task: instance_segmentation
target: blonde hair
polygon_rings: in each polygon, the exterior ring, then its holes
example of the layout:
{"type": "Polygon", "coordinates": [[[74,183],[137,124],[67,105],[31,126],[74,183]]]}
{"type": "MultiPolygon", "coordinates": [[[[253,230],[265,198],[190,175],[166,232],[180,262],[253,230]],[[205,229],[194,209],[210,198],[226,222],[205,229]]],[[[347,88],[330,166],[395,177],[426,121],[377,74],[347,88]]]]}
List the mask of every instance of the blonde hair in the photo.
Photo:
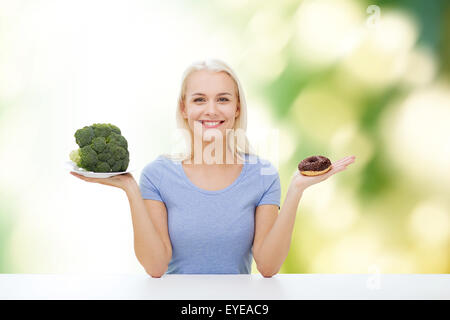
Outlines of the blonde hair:
{"type": "MultiPolygon", "coordinates": [[[[192,63],[183,73],[176,111],[176,115],[177,127],[191,132],[187,119],[184,118],[181,111],[181,106],[185,99],[187,80],[188,76],[192,73],[199,70],[207,70],[217,72],[224,72],[228,74],[236,84],[237,90],[237,105],[240,109],[239,115],[236,119],[233,128],[230,133],[234,133],[238,128],[241,135],[241,139],[236,139],[236,135],[233,134],[233,141],[227,137],[228,146],[233,153],[240,157],[239,153],[248,154],[255,154],[252,147],[251,147],[246,134],[247,124],[247,107],[243,89],[235,73],[227,64],[220,60],[216,59],[206,59],[208,60],[199,61],[192,63]],[[230,147],[232,141],[235,149],[230,147]]],[[[191,158],[192,154],[191,146],[188,138],[192,139],[192,132],[190,137],[185,137],[186,141],[187,151],[183,153],[171,154],[165,154],[163,155],[173,160],[182,161],[191,158]]]]}

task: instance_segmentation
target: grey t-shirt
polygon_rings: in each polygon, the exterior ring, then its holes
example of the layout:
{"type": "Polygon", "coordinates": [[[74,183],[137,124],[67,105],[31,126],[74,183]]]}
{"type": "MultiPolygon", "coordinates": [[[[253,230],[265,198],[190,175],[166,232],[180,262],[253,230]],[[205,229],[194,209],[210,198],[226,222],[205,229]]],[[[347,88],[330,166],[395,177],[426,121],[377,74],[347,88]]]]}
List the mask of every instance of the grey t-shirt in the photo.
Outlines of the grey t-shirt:
{"type": "Polygon", "coordinates": [[[251,250],[254,236],[255,210],[257,206],[264,204],[274,204],[280,208],[281,189],[279,175],[276,169],[270,162],[255,155],[246,154],[242,170],[238,178],[230,185],[223,189],[215,191],[204,190],[193,184],[186,175],[180,161],[173,160],[161,155],[144,167],[141,174],[139,184],[143,199],[151,199],[161,201],[165,204],[168,216],[168,229],[172,247],[172,258],[169,264],[166,274],[251,274],[252,254],[251,250]]]}

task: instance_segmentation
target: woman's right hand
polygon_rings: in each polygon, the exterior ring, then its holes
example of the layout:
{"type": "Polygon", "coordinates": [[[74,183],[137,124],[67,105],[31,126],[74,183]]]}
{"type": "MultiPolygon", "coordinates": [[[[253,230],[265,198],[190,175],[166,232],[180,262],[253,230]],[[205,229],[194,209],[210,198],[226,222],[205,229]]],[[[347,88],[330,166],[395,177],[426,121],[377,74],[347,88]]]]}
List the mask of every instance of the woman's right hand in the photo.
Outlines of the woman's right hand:
{"type": "Polygon", "coordinates": [[[136,182],[133,176],[129,173],[117,175],[111,177],[105,178],[96,178],[86,177],[82,175],[78,174],[74,172],[69,173],[76,177],[87,182],[98,183],[115,187],[119,188],[125,191],[131,185],[136,182]]]}

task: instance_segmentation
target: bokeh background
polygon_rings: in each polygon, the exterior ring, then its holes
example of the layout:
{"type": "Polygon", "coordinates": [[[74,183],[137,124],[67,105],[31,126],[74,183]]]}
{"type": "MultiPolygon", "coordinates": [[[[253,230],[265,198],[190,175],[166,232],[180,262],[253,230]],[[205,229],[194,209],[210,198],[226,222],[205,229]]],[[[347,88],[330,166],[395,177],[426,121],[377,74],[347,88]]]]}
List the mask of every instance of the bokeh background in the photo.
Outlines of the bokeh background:
{"type": "Polygon", "coordinates": [[[291,176],[300,160],[312,154],[326,154],[333,162],[347,155],[356,155],[356,162],[343,172],[305,191],[299,207],[290,252],[281,273],[450,273],[450,1],[274,0],[119,1],[109,0],[0,0],[0,273],[145,273],[134,256],[132,228],[127,198],[121,190],[103,185],[86,183],[70,175],[64,164],[70,151],[77,148],[73,137],[75,129],[97,122],[108,122],[118,125],[129,142],[132,174],[138,178],[143,167],[159,155],[171,151],[177,140],[174,136],[176,101],[182,73],[191,62],[206,58],[221,58],[236,71],[244,87],[249,110],[248,136],[254,147],[277,166],[281,177],[283,201],[291,176]]]}

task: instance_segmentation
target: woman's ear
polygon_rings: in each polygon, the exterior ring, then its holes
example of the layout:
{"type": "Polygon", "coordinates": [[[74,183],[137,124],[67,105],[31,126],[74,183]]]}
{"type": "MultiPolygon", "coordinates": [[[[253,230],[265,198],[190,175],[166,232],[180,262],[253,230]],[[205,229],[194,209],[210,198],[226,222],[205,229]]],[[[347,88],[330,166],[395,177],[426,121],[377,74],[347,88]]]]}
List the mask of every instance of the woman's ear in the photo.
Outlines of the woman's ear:
{"type": "Polygon", "coordinates": [[[239,117],[240,113],[240,105],[238,105],[237,108],[235,118],[239,117]]]}
{"type": "Polygon", "coordinates": [[[183,117],[183,118],[187,118],[187,115],[185,109],[185,105],[183,101],[181,101],[179,106],[181,113],[183,117]]]}

